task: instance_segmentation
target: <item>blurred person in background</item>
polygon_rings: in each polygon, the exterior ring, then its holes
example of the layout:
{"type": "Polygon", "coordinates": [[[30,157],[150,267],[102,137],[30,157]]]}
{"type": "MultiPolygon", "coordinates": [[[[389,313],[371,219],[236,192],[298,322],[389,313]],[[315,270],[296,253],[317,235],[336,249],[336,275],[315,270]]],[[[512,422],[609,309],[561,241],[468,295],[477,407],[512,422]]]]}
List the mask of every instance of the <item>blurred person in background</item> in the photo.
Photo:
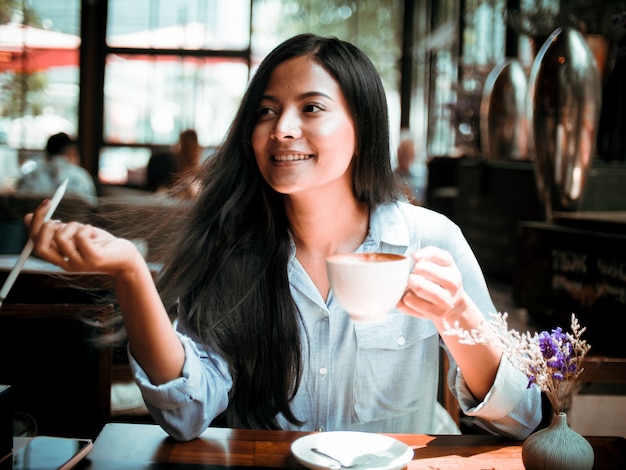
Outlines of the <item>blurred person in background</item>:
{"type": "Polygon", "coordinates": [[[403,129],[401,133],[401,138],[397,150],[397,163],[394,172],[399,185],[407,201],[415,205],[421,205],[422,201],[423,178],[413,172],[413,167],[415,160],[415,149],[414,142],[408,133],[408,130],[403,129]]]}
{"type": "Polygon", "coordinates": [[[33,194],[52,195],[56,189],[65,179],[69,180],[66,192],[82,198],[94,206],[97,202],[97,190],[91,174],[79,164],[79,155],[77,143],[66,133],[60,132],[49,137],[45,147],[46,157],[44,161],[27,166],[22,177],[18,180],[16,193],[21,194],[33,194]]]}
{"type": "Polygon", "coordinates": [[[164,190],[168,191],[174,196],[188,198],[192,197],[195,192],[193,182],[202,157],[203,147],[199,145],[197,133],[194,129],[186,129],[179,134],[179,139],[170,152],[156,153],[150,157],[147,169],[147,189],[154,192],[164,190]],[[188,179],[190,184],[180,184],[188,179]]]}

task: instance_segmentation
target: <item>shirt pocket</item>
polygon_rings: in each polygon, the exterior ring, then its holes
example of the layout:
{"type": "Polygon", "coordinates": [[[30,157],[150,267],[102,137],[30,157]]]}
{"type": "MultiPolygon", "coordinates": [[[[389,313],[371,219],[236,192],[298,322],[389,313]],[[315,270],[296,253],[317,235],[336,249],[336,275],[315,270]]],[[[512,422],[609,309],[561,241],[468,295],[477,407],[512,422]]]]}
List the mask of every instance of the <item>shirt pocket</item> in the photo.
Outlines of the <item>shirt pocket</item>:
{"type": "Polygon", "coordinates": [[[439,361],[439,336],[433,324],[429,321],[398,313],[388,315],[384,321],[374,323],[354,322],[357,345],[353,396],[354,400],[354,418],[357,423],[385,420],[418,409],[423,397],[437,394],[439,361]]]}

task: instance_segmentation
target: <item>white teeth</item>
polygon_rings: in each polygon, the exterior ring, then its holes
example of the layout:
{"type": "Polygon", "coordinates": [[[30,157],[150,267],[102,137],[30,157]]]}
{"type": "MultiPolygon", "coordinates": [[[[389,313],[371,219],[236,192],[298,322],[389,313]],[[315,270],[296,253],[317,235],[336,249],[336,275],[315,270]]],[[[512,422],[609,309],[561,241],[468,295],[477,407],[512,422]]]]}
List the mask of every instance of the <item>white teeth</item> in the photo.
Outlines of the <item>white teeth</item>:
{"type": "Polygon", "coordinates": [[[309,158],[309,155],[297,154],[288,154],[286,155],[274,155],[274,159],[277,161],[290,161],[305,160],[309,158]]]}

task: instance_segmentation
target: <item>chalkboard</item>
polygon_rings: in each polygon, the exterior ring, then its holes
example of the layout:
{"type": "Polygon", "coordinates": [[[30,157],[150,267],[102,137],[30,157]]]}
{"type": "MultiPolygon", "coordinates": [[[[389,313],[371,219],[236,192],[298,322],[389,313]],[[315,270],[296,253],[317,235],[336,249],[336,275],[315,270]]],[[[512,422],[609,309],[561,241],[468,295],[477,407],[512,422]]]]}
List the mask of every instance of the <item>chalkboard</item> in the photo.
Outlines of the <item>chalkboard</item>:
{"type": "Polygon", "coordinates": [[[527,309],[530,315],[544,328],[562,327],[568,330],[571,314],[575,313],[583,326],[587,327],[586,336],[594,353],[626,358],[626,344],[624,340],[626,329],[626,234],[577,229],[560,225],[540,222],[523,222],[518,225],[517,244],[517,268],[515,273],[513,295],[516,305],[527,309]]]}

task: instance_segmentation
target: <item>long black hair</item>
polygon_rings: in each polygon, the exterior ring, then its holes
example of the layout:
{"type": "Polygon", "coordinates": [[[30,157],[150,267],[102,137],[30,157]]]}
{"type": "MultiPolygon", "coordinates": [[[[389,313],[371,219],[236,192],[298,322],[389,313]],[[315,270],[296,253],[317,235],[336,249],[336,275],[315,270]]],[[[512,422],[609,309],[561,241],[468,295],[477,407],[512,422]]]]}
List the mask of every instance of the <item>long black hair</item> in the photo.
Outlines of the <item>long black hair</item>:
{"type": "Polygon", "coordinates": [[[271,75],[279,64],[294,57],[309,56],[337,80],[348,104],[357,132],[357,153],[353,167],[353,186],[355,198],[372,206],[395,200],[397,193],[390,162],[389,125],[386,99],[380,77],[370,60],[356,46],[338,39],[305,34],[286,40],[266,57],[252,78],[236,116],[219,150],[203,165],[201,178],[203,188],[180,232],[180,238],[165,264],[158,283],[165,305],[172,305],[178,301],[179,321],[187,325],[201,340],[227,360],[234,380],[229,405],[220,422],[231,427],[279,429],[277,417],[280,413],[291,423],[302,424],[289,407],[298,388],[302,372],[302,342],[299,312],[291,297],[287,272],[290,249],[289,225],[284,209],[283,196],[275,192],[263,179],[256,164],[251,141],[259,104],[271,75]]]}

